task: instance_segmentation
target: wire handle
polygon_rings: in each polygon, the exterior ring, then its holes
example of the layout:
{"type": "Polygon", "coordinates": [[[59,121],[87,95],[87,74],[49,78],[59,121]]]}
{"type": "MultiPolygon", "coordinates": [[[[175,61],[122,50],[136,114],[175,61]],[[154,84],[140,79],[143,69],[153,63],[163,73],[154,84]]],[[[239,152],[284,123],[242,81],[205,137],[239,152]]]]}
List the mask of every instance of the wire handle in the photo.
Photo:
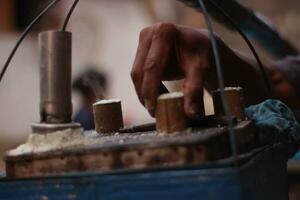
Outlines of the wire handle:
{"type": "Polygon", "coordinates": [[[79,0],[75,0],[70,9],[67,15],[63,25],[62,31],[66,31],[67,26],[69,22],[70,18],[72,15],[76,7],[79,2],[79,0]]]}
{"type": "Polygon", "coordinates": [[[21,35],[17,42],[13,48],[2,69],[0,75],[0,84],[7,70],[10,63],[16,52],[21,44],[33,27],[54,5],[60,1],[61,0],[54,0],[45,8],[41,11],[38,15],[27,27],[21,35]]]}
{"type": "Polygon", "coordinates": [[[231,116],[229,107],[227,99],[225,95],[225,90],[224,92],[225,87],[222,68],[221,63],[218,47],[214,33],[212,24],[204,2],[202,0],[198,0],[198,1],[200,5],[207,25],[209,31],[212,48],[215,62],[218,80],[222,103],[228,124],[229,135],[230,141],[231,152],[233,156],[235,164],[236,165],[238,164],[237,155],[238,155],[236,141],[235,134],[233,129],[234,125],[231,119],[231,116]]]}
{"type": "MultiPolygon", "coordinates": [[[[0,75],[0,83],[1,83],[6,72],[16,52],[21,44],[33,27],[52,7],[60,1],[61,0],[53,0],[50,4],[43,9],[33,21],[29,24],[21,35],[17,42],[13,48],[2,69],[0,75]]],[[[67,15],[63,25],[62,31],[65,31],[69,22],[70,18],[74,11],[79,1],[80,0],[75,0],[72,6],[67,15]]]]}

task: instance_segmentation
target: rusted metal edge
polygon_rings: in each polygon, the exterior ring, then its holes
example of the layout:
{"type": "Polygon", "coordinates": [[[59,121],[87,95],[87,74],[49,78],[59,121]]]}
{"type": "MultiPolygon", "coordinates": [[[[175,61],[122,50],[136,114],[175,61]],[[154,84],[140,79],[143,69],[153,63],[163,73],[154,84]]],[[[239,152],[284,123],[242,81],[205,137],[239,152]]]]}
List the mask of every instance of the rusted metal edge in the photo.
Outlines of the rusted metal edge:
{"type": "MultiPolygon", "coordinates": [[[[77,172],[73,173],[61,174],[48,174],[48,175],[19,178],[17,180],[36,180],[41,178],[46,179],[44,178],[51,179],[60,179],[62,176],[66,178],[75,177],[80,178],[83,174],[84,176],[107,175],[117,175],[127,173],[125,174],[145,173],[150,171],[153,172],[160,171],[181,170],[206,169],[211,169],[231,167],[234,166],[234,161],[233,157],[225,158],[200,164],[187,164],[183,166],[174,166],[170,168],[170,166],[159,166],[146,169],[116,169],[112,171],[103,171],[83,172],[79,173],[77,172]]],[[[264,147],[259,147],[247,152],[238,155],[239,164],[244,165],[248,161],[260,153],[270,149],[270,146],[262,146],[264,147]]],[[[4,182],[15,181],[17,178],[10,178],[6,176],[6,173],[2,172],[0,175],[0,182],[4,182]]]]}

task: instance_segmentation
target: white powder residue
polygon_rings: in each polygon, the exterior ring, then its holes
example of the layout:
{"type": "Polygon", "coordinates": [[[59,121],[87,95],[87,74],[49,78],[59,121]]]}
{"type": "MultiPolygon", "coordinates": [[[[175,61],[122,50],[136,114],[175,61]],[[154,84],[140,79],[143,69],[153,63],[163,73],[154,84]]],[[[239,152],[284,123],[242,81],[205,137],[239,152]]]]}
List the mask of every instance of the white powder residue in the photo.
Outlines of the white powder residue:
{"type": "Polygon", "coordinates": [[[107,100],[101,100],[93,104],[94,105],[108,104],[115,103],[119,103],[122,101],[119,99],[109,99],[107,100]]]}
{"type": "Polygon", "coordinates": [[[31,133],[28,138],[25,144],[21,145],[15,149],[8,152],[7,153],[8,156],[17,156],[25,154],[37,153],[41,153],[59,150],[66,149],[70,149],[88,147],[93,145],[106,143],[115,140],[119,137],[119,133],[114,133],[113,135],[109,134],[104,136],[105,135],[100,135],[94,131],[89,131],[85,132],[81,127],[77,129],[67,129],[62,131],[58,131],[51,133],[45,134],[41,134],[31,133]]]}
{"type": "MultiPolygon", "coordinates": [[[[234,91],[232,90],[237,91],[241,91],[242,89],[242,87],[225,87],[224,89],[225,93],[227,91],[234,91]]],[[[216,89],[218,90],[213,91],[213,93],[220,92],[220,89],[216,89]]]]}
{"type": "Polygon", "coordinates": [[[83,129],[80,128],[76,129],[68,129],[61,131],[57,131],[52,133],[46,134],[37,134],[31,133],[28,138],[26,143],[21,145],[15,149],[8,152],[9,157],[10,156],[15,156],[23,154],[32,153],[38,153],[56,150],[72,147],[76,147],[85,145],[84,134],[84,133],[83,129]]]}
{"type": "Polygon", "coordinates": [[[184,97],[184,94],[181,92],[174,92],[172,93],[167,93],[163,94],[158,97],[158,100],[161,100],[173,98],[179,98],[184,97]]]}

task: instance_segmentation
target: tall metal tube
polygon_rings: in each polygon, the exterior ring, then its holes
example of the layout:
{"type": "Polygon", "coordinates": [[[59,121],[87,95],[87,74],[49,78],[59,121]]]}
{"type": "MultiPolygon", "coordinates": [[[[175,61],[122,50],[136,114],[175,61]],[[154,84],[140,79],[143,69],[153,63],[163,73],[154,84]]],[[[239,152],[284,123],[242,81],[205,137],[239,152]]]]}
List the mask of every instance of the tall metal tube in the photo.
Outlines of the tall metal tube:
{"type": "Polygon", "coordinates": [[[70,32],[58,31],[48,31],[39,34],[39,41],[40,63],[40,108],[41,122],[44,123],[54,124],[65,123],[70,123],[72,114],[71,91],[71,75],[72,67],[71,69],[72,41],[72,35],[70,32]]]}

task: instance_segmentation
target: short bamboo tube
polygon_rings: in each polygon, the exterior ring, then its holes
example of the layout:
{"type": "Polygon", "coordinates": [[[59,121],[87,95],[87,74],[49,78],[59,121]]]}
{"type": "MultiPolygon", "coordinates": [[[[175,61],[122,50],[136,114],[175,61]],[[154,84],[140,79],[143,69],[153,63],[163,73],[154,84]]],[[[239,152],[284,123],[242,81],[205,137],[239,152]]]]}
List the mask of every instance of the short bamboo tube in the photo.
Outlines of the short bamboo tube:
{"type": "MultiPolygon", "coordinates": [[[[243,91],[241,87],[228,87],[224,89],[225,94],[229,107],[230,114],[235,117],[237,117],[238,120],[245,120],[246,116],[245,115],[245,105],[243,95],[243,91]]],[[[215,115],[225,115],[221,98],[221,95],[220,90],[215,90],[217,91],[213,91],[212,94],[214,106],[215,115]]]]}
{"type": "Polygon", "coordinates": [[[157,132],[162,133],[172,133],[184,131],[188,129],[188,120],[186,115],[184,111],[184,97],[182,93],[174,93],[164,94],[159,97],[157,101],[155,117],[156,117],[156,128],[157,132]]]}
{"type": "Polygon", "coordinates": [[[123,118],[122,114],[121,101],[119,100],[102,100],[93,104],[94,119],[95,125],[95,129],[97,133],[109,133],[118,132],[122,127],[123,129],[123,118]]]}

